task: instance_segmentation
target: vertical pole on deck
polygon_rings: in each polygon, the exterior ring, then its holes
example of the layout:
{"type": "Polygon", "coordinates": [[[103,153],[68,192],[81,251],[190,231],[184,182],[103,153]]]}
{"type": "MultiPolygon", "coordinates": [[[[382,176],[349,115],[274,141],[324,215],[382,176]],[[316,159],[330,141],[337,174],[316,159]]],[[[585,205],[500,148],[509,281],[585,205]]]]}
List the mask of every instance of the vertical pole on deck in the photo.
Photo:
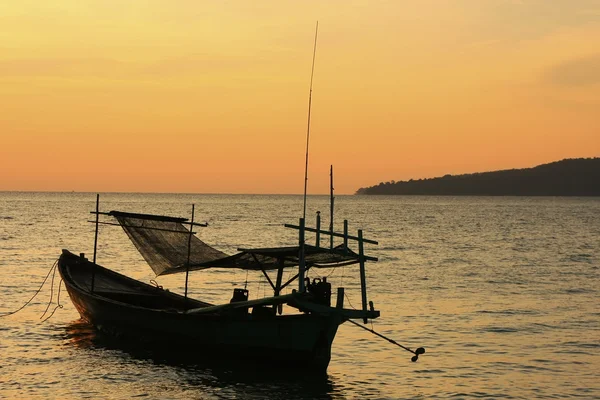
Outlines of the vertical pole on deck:
{"type": "Polygon", "coordinates": [[[344,247],[344,251],[347,251],[348,247],[348,220],[344,220],[344,243],[343,241],[344,247]]]}
{"type": "MultiPolygon", "coordinates": [[[[284,258],[278,258],[277,262],[278,266],[277,276],[276,281],[274,292],[274,297],[276,297],[280,295],[282,282],[284,265],[285,263],[284,258]]],[[[273,305],[274,310],[280,315],[282,314],[283,308],[283,304],[273,305]]]]}
{"type": "Polygon", "coordinates": [[[316,222],[316,228],[317,232],[316,233],[316,247],[320,247],[320,236],[321,220],[320,211],[317,211],[316,222]]]}
{"type": "Polygon", "coordinates": [[[282,258],[277,259],[278,269],[275,288],[274,292],[274,296],[279,296],[280,294],[283,275],[284,263],[284,259],[282,258]]]}
{"type": "Polygon", "coordinates": [[[93,261],[92,271],[91,284],[91,291],[93,294],[95,283],[96,262],[97,252],[97,244],[99,225],[99,194],[97,194],[96,205],[96,209],[95,232],[94,246],[93,261]]]}
{"type": "Polygon", "coordinates": [[[184,297],[187,302],[188,285],[189,273],[190,262],[191,252],[191,242],[193,233],[195,206],[196,205],[192,204],[192,214],[191,218],[190,231],[188,239],[188,247],[187,258],[186,269],[185,288],[184,297]]]}
{"type": "Polygon", "coordinates": [[[333,249],[334,240],[333,236],[334,226],[334,197],[333,192],[334,194],[333,179],[333,165],[331,165],[330,168],[330,222],[329,229],[331,234],[330,237],[330,249],[333,249]]]}
{"type": "MultiPolygon", "coordinates": [[[[358,238],[359,254],[360,276],[361,287],[362,303],[362,309],[366,314],[367,308],[367,296],[366,281],[365,262],[364,253],[363,234],[362,230],[358,230],[358,238]]],[[[367,322],[367,317],[365,316],[362,321],[366,324],[367,322]]]]}
{"type": "Polygon", "coordinates": [[[299,231],[299,272],[298,276],[299,282],[299,292],[305,292],[305,284],[304,280],[305,274],[305,251],[304,247],[305,233],[305,222],[304,218],[300,218],[299,223],[300,228],[299,231]]]}

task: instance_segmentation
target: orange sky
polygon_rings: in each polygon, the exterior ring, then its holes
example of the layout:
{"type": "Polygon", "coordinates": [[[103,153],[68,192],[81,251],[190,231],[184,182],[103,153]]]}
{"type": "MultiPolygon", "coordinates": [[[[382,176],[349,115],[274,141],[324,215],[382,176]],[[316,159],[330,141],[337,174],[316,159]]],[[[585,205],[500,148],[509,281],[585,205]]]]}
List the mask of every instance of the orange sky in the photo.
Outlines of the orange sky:
{"type": "Polygon", "coordinates": [[[315,20],[320,24],[313,93],[309,193],[327,193],[329,165],[334,163],[337,194],[386,181],[529,166],[564,158],[600,156],[600,1],[551,0],[295,1],[150,1],[83,0],[0,2],[0,190],[189,192],[204,193],[302,193],[307,104],[315,20]]]}

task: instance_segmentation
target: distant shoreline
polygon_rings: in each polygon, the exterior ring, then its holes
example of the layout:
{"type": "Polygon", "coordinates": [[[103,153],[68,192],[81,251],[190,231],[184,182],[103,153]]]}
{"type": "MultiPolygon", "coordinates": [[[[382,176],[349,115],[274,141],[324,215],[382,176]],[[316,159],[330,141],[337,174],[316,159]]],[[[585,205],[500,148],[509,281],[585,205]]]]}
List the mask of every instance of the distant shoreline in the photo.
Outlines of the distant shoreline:
{"type": "Polygon", "coordinates": [[[383,182],[374,186],[358,189],[356,194],[363,195],[416,195],[439,196],[536,196],[585,197],[600,196],[600,158],[581,158],[577,159],[567,159],[537,166],[532,168],[516,169],[457,175],[446,175],[442,177],[395,182],[383,182]]]}

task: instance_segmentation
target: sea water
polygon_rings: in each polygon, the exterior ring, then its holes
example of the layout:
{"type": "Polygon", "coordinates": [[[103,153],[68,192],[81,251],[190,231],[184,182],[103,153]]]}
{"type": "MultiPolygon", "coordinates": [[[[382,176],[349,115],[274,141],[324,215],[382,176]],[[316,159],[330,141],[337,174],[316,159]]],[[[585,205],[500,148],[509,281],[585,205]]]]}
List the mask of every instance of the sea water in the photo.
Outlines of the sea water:
{"type": "MultiPolygon", "coordinates": [[[[442,197],[390,197],[336,196],[335,229],[342,230],[344,218],[349,220],[350,235],[362,229],[366,238],[378,240],[380,245],[367,245],[366,254],[380,258],[379,262],[367,264],[368,293],[382,317],[365,325],[409,348],[425,347],[427,352],[414,364],[410,353],[349,323],[341,326],[333,346],[331,362],[326,376],[256,366],[245,363],[224,366],[202,358],[181,363],[103,339],[80,318],[62,286],[58,308],[59,277],[50,275],[43,289],[27,307],[13,315],[0,317],[0,398],[52,398],[69,399],[92,398],[229,399],[374,398],[378,399],[489,398],[518,399],[547,398],[600,398],[600,198],[442,197]]],[[[34,295],[63,248],[92,257],[94,238],[94,219],[95,193],[34,193],[4,192],[0,196],[0,315],[18,309],[34,295]]],[[[241,248],[297,244],[297,232],[283,227],[284,223],[296,224],[302,212],[302,196],[248,195],[124,194],[107,193],[100,196],[101,211],[115,210],[190,217],[192,204],[196,205],[196,221],[209,223],[208,228],[199,228],[198,237],[228,254],[241,248]]],[[[190,294],[213,303],[228,302],[235,287],[248,287],[252,299],[270,295],[269,286],[260,273],[211,269],[190,274],[190,294]]],[[[98,241],[98,263],[147,283],[155,277],[119,226],[101,225],[98,241]]],[[[327,276],[333,287],[344,286],[348,295],[346,306],[361,307],[358,266],[344,268],[311,270],[309,277],[327,276]]],[[[314,225],[316,211],[321,211],[323,227],[329,226],[329,200],[327,196],[308,196],[307,225],[314,225]]],[[[158,284],[175,291],[183,291],[184,275],[157,278],[158,284]]]]}

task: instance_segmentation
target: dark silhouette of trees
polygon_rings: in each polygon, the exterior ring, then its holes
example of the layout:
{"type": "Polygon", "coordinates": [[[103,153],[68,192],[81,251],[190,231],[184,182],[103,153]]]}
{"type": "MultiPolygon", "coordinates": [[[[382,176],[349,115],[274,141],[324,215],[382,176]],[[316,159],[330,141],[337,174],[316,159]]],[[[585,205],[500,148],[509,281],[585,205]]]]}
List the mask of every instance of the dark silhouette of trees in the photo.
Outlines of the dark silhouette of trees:
{"type": "Polygon", "coordinates": [[[532,168],[507,170],[459,175],[445,175],[441,177],[415,180],[383,182],[377,185],[359,189],[355,194],[382,195],[451,195],[522,196],[600,196],[600,158],[581,158],[577,159],[567,159],[537,166],[532,168]]]}

